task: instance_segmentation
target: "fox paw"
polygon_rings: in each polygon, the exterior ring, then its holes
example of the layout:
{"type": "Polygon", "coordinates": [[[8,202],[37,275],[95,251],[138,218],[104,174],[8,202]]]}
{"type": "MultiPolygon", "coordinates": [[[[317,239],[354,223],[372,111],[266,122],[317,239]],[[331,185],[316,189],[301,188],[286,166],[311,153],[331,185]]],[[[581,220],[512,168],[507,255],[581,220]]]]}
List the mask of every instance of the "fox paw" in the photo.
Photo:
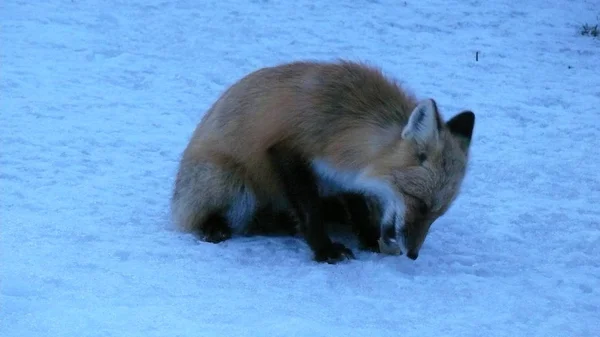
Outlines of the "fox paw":
{"type": "Polygon", "coordinates": [[[346,260],[355,259],[353,252],[342,244],[333,242],[330,246],[315,253],[315,260],[318,262],[326,262],[330,264],[335,264],[342,261],[346,260]]]}
{"type": "Polygon", "coordinates": [[[231,232],[227,229],[214,229],[216,230],[206,231],[201,234],[201,239],[204,241],[212,243],[218,243],[224,241],[225,241],[231,238],[231,232]]]}
{"type": "Polygon", "coordinates": [[[208,219],[203,225],[201,229],[198,234],[201,240],[212,243],[218,243],[229,239],[232,235],[231,229],[229,227],[226,221],[222,216],[214,215],[208,219]]]}
{"type": "Polygon", "coordinates": [[[391,255],[402,255],[402,251],[400,247],[395,239],[385,239],[381,238],[378,240],[379,248],[380,252],[384,254],[391,255]]]}

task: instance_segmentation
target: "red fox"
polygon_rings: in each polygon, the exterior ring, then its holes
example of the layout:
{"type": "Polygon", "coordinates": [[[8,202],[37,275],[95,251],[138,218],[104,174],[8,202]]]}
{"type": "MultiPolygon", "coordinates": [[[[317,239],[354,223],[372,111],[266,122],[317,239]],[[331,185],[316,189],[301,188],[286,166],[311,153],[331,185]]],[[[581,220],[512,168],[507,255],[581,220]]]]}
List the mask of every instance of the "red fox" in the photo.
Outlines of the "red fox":
{"type": "Polygon", "coordinates": [[[325,198],[342,194],[360,196],[347,199],[351,204],[349,208],[357,215],[357,232],[362,232],[361,241],[366,248],[388,254],[405,254],[408,258],[415,260],[433,222],[445,213],[457,197],[466,172],[475,119],[474,112],[466,109],[444,123],[434,99],[418,100],[394,81],[385,76],[380,69],[358,62],[339,60],[334,62],[300,61],[260,69],[245,76],[226,90],[201,119],[181,157],[171,200],[171,208],[174,221],[180,230],[197,233],[203,241],[218,243],[246,230],[258,214],[290,213],[297,220],[315,261],[333,263],[354,258],[352,251],[342,244],[331,240],[324,225],[325,198]],[[372,204],[369,200],[376,200],[378,224],[373,231],[369,214],[372,204]]]}

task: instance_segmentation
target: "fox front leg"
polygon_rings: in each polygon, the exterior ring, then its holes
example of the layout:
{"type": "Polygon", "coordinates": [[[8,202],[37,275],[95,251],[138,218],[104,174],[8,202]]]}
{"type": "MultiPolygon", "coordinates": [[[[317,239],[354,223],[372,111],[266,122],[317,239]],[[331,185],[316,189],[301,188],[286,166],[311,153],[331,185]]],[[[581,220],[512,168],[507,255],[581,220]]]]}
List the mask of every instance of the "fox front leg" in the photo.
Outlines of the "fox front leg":
{"type": "Polygon", "coordinates": [[[314,259],[319,262],[327,262],[333,264],[348,259],[355,259],[353,252],[341,243],[333,242],[326,232],[326,227],[324,223],[322,206],[318,189],[317,178],[306,160],[300,155],[280,146],[276,145],[268,149],[269,160],[280,181],[292,211],[300,221],[305,239],[314,254],[314,259]]]}
{"type": "Polygon", "coordinates": [[[359,242],[360,249],[380,253],[378,241],[380,234],[379,222],[381,217],[379,206],[375,199],[361,193],[345,193],[340,197],[347,211],[350,222],[359,242]]]}

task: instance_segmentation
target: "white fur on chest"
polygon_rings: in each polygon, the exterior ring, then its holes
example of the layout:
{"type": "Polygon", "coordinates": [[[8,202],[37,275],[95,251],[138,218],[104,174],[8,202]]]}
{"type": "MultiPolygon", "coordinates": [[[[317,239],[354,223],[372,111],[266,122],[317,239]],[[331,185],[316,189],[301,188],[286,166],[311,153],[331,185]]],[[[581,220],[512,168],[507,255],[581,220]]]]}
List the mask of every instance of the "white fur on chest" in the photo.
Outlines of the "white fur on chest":
{"type": "Polygon", "coordinates": [[[366,169],[360,171],[342,170],[336,169],[326,161],[321,159],[317,159],[312,162],[313,169],[319,178],[320,193],[324,196],[345,192],[353,191],[367,194],[379,198],[384,208],[384,221],[390,221],[392,216],[404,216],[404,203],[400,195],[394,191],[390,184],[382,179],[371,177],[364,173],[368,170],[366,169]]]}
{"type": "Polygon", "coordinates": [[[349,191],[363,192],[386,200],[396,199],[396,195],[389,183],[376,177],[370,177],[366,174],[368,168],[361,170],[342,170],[334,167],[326,161],[321,159],[317,159],[312,162],[312,167],[319,180],[320,190],[323,196],[349,191]]]}
{"type": "Polygon", "coordinates": [[[356,191],[365,192],[362,186],[360,177],[361,175],[360,171],[352,171],[348,170],[344,171],[335,169],[328,163],[324,160],[319,159],[312,161],[312,167],[318,178],[319,190],[323,197],[348,191],[356,191]]]}

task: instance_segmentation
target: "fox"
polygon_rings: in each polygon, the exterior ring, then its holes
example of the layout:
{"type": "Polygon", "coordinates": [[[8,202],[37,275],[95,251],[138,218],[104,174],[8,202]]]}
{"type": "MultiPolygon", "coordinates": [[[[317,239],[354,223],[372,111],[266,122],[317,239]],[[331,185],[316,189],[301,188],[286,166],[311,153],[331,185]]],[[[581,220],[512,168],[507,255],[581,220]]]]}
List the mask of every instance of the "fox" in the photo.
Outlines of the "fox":
{"type": "Polygon", "coordinates": [[[434,98],[419,98],[403,84],[385,73],[381,68],[362,62],[339,59],[331,61],[301,60],[259,68],[243,76],[225,90],[202,116],[180,157],[170,203],[172,219],[179,230],[194,233],[203,241],[216,244],[246,232],[253,223],[269,218],[299,228],[316,262],[334,263],[355,258],[354,252],[343,244],[332,240],[325,226],[326,217],[340,218],[340,213],[351,214],[352,224],[363,248],[390,255],[404,255],[412,260],[416,260],[433,223],[447,212],[458,196],[468,168],[476,115],[470,110],[462,110],[445,122],[434,98]]]}

